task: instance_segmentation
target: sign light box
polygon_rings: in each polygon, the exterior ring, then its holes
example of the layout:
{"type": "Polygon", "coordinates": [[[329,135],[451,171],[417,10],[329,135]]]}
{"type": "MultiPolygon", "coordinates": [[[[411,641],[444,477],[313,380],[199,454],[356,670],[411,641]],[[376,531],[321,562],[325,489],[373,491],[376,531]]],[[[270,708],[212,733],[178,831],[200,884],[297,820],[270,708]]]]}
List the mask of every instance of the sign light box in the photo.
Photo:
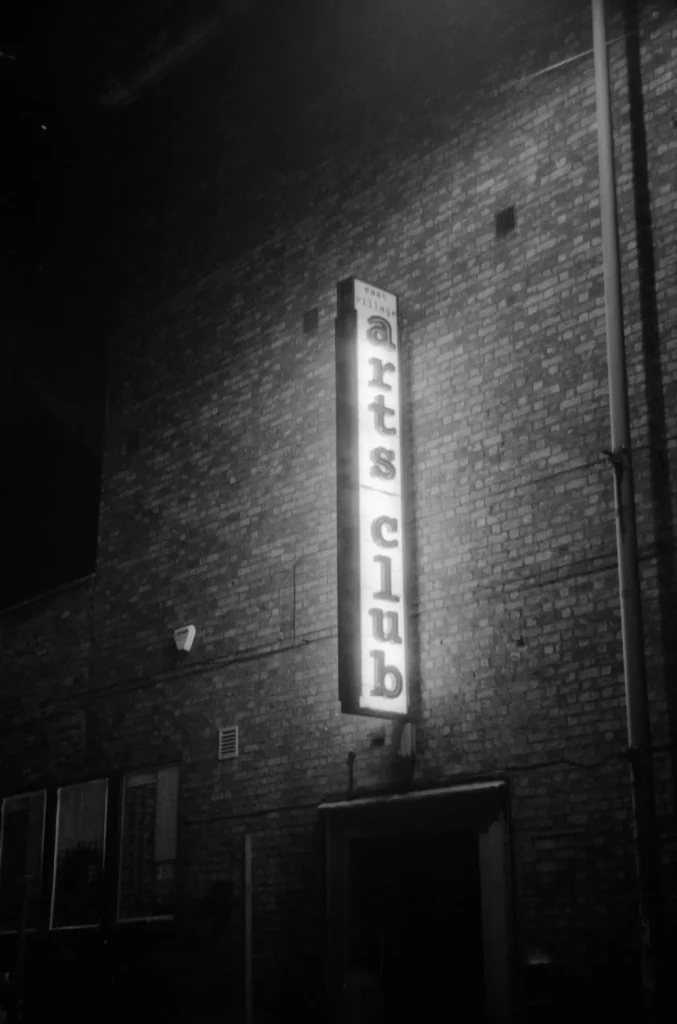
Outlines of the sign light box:
{"type": "Polygon", "coordinates": [[[346,713],[386,717],[408,716],[409,709],[408,627],[403,500],[402,416],[401,360],[397,296],[352,277],[338,284],[338,313],[336,328],[339,691],[342,710],[346,713]]]}

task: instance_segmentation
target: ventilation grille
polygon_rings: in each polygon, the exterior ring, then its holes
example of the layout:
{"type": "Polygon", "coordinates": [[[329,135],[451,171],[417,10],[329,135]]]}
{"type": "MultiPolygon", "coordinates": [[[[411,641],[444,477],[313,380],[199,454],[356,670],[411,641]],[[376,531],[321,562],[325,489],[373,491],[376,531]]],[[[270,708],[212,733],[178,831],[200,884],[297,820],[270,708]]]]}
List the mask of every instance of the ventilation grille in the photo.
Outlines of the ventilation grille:
{"type": "Polygon", "coordinates": [[[304,334],[310,334],[317,330],[318,324],[318,309],[314,308],[304,313],[303,320],[303,330],[304,334]]]}
{"type": "Polygon", "coordinates": [[[238,757],[238,726],[231,726],[219,729],[219,735],[218,756],[219,760],[232,759],[238,757]]]}
{"type": "Polygon", "coordinates": [[[509,206],[495,214],[495,230],[496,238],[501,238],[515,230],[516,225],[515,206],[509,206]]]}

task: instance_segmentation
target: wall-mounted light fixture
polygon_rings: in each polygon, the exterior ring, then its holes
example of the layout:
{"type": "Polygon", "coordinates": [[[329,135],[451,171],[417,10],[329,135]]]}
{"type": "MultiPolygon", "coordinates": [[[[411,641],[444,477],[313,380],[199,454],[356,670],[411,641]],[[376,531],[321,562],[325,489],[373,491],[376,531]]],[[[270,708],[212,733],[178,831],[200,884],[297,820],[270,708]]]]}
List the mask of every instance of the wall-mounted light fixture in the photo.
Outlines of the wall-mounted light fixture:
{"type": "Polygon", "coordinates": [[[196,629],[194,625],[189,625],[180,628],[174,631],[174,641],[178,651],[189,652],[191,648],[196,635],[196,629]]]}

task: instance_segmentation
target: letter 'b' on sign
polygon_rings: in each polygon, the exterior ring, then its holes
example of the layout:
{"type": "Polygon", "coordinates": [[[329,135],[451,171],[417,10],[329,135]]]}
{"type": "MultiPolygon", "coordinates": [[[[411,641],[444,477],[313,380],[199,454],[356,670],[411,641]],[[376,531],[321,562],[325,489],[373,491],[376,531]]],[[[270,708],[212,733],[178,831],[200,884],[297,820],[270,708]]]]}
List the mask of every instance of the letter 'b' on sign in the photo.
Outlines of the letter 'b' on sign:
{"type": "Polygon", "coordinates": [[[403,684],[402,674],[396,666],[385,664],[385,655],[382,651],[372,650],[369,655],[374,659],[374,678],[373,687],[371,692],[372,696],[386,697],[392,699],[399,697],[403,684]]]}

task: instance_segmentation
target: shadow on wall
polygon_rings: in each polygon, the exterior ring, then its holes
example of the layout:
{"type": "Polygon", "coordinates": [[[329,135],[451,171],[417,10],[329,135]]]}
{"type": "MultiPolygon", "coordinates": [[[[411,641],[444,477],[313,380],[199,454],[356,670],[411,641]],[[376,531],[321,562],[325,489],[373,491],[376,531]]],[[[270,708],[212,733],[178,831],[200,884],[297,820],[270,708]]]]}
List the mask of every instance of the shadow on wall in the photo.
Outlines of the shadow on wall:
{"type": "Polygon", "coordinates": [[[522,1024],[568,1024],[580,1017],[602,1020],[623,1020],[640,1019],[641,995],[638,984],[632,984],[632,979],[639,979],[639,963],[638,959],[624,969],[593,965],[586,971],[567,970],[554,963],[533,963],[526,968],[524,983],[525,1008],[520,1017],[522,1024]]]}
{"type": "Polygon", "coordinates": [[[242,966],[225,951],[225,940],[234,909],[234,888],[231,880],[216,881],[202,899],[185,907],[175,922],[156,921],[129,923],[109,931],[81,929],[28,938],[24,1024],[36,1024],[53,1016],[59,1008],[72,1024],[89,1024],[94,1015],[101,1024],[159,1021],[169,1022],[193,1020],[205,1024],[224,1020],[225,1006],[233,1019],[241,1019],[242,966]]]}

